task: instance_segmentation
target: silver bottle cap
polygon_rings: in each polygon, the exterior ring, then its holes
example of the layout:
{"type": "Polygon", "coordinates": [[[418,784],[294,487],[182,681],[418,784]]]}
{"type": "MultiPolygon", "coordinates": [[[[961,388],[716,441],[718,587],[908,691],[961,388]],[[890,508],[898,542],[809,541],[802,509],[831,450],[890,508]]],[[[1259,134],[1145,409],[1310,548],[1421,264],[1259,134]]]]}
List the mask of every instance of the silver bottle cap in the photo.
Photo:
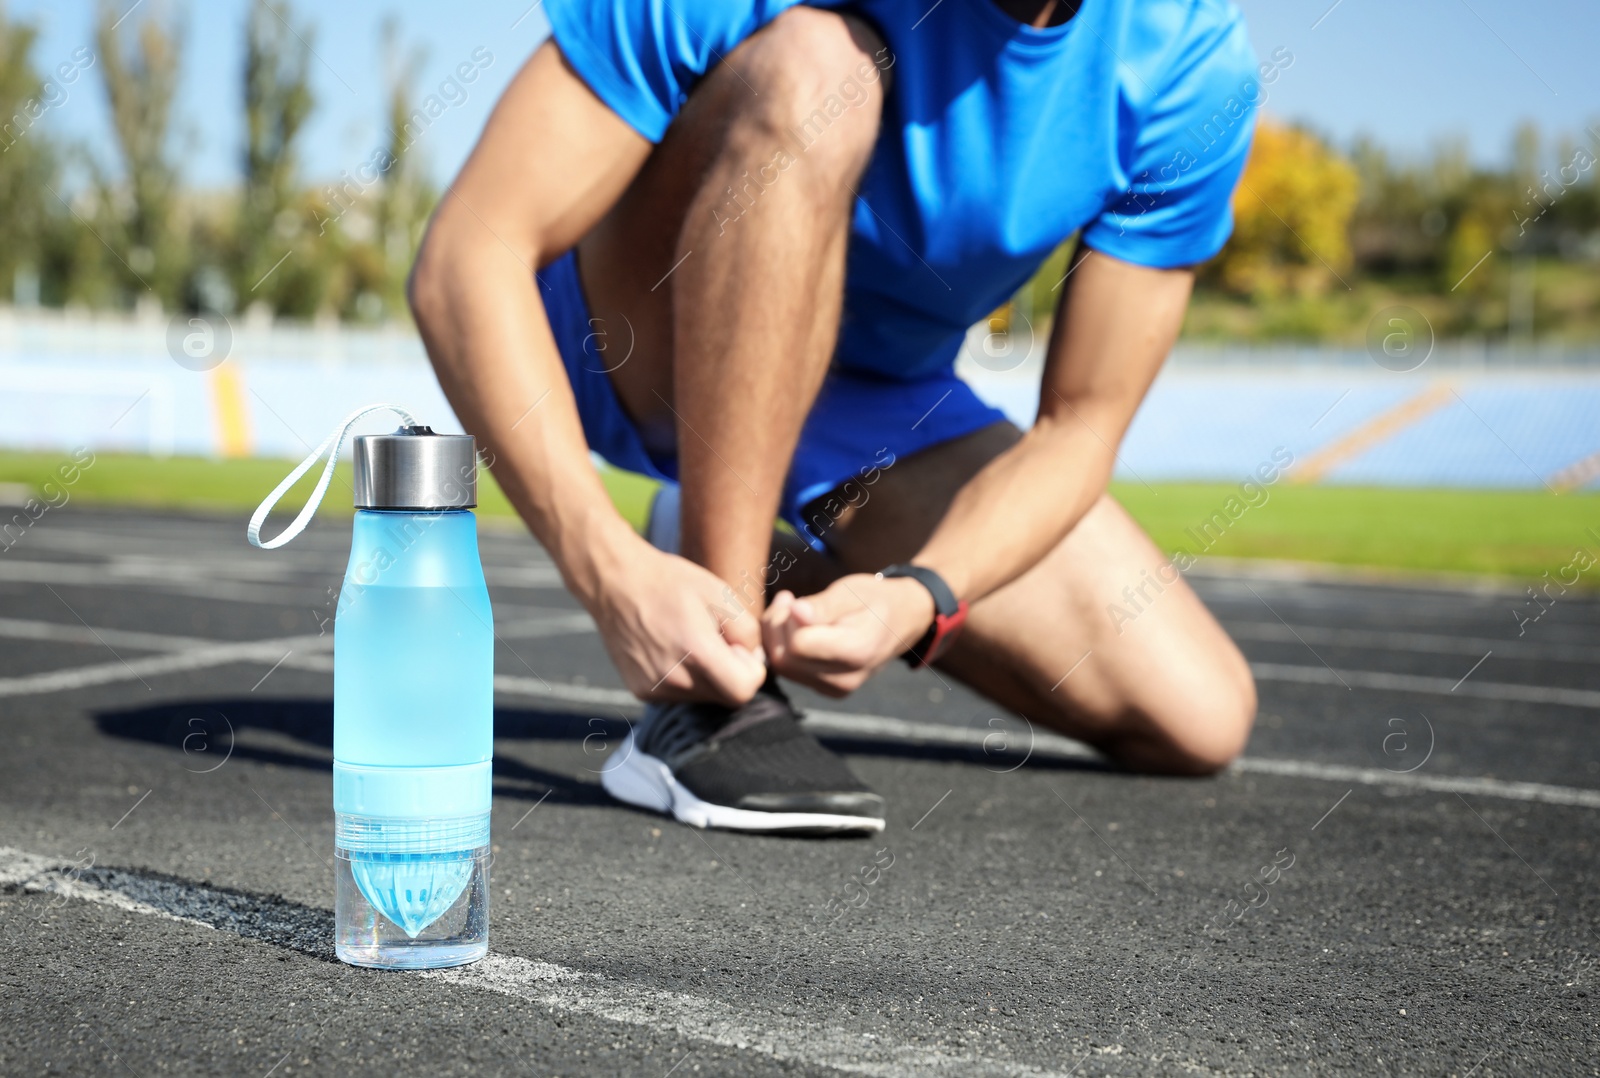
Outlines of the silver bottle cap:
{"type": "Polygon", "coordinates": [[[426,426],[402,426],[392,434],[359,436],[354,439],[355,507],[359,509],[388,509],[421,511],[474,508],[477,504],[476,492],[477,464],[474,438],[469,435],[439,435],[426,426]]]}

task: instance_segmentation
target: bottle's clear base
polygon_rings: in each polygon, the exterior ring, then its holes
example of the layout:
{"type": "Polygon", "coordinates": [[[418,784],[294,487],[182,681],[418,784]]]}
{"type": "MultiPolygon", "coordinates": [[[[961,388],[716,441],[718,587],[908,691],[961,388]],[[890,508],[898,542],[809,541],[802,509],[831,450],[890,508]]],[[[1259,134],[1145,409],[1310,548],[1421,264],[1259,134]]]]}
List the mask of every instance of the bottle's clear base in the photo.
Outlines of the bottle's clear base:
{"type": "Polygon", "coordinates": [[[444,945],[430,942],[406,941],[402,944],[393,943],[355,944],[336,943],[335,951],[338,960],[354,966],[384,969],[411,970],[445,968],[470,964],[482,960],[488,953],[488,943],[484,941],[463,945],[444,945]]]}
{"type": "Polygon", "coordinates": [[[483,959],[488,951],[489,849],[485,847],[444,854],[405,853],[395,854],[336,848],[335,953],[340,960],[356,966],[395,969],[428,969],[463,965],[483,959]]]}

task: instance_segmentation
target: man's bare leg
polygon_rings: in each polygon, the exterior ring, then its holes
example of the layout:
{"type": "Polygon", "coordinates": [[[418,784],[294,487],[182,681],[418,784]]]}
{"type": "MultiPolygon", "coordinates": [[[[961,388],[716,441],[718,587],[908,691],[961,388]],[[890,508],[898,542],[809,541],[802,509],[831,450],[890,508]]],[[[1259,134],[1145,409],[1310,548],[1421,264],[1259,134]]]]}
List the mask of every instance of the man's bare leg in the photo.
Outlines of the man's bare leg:
{"type": "MultiPolygon", "coordinates": [[[[664,430],[675,428],[682,492],[681,553],[727,580],[742,604],[759,613],[774,516],[797,437],[831,359],[839,320],[846,244],[855,183],[871,155],[883,92],[873,60],[880,43],[861,23],[803,7],[788,12],[741,45],[698,86],[684,110],[617,208],[578,246],[584,286],[596,318],[626,317],[637,352],[610,375],[621,402],[648,439],[664,440],[664,430]],[[848,81],[862,95],[803,147],[793,132],[848,81]]],[[[760,642],[754,619],[744,619],[752,642],[760,642]]]]}
{"type": "MultiPolygon", "coordinates": [[[[1223,767],[1241,751],[1253,721],[1256,697],[1248,665],[1230,638],[1144,532],[1109,495],[1104,495],[1065,539],[1032,570],[973,605],[964,631],[939,667],[997,703],[1031,720],[1092,744],[1136,771],[1207,773],[1223,767]],[[1107,612],[1112,603],[1127,609],[1127,586],[1144,596],[1134,620],[1117,624],[1107,612]]],[[[844,516],[826,537],[841,572],[871,571],[912,556],[931,533],[958,488],[1020,435],[1004,423],[908,457],[883,473],[866,503],[844,516]]],[[[802,594],[818,590],[822,581],[784,581],[802,594]]]]}
{"type": "MultiPolygon", "coordinates": [[[[872,151],[880,108],[877,77],[862,83],[861,68],[874,75],[875,40],[860,27],[833,13],[794,8],[751,37],[704,78],[621,202],[577,250],[592,317],[627,316],[638,333],[640,353],[610,373],[611,384],[651,450],[676,449],[681,483],[680,550],[728,584],[714,614],[727,640],[759,646],[765,570],[783,483],[801,428],[831,360],[841,307],[845,249],[854,186],[872,151]],[[791,133],[849,78],[861,106],[836,115],[807,147],[791,133]]],[[[782,694],[760,693],[742,709],[682,703],[650,707],[601,775],[603,787],[616,799],[697,825],[763,832],[856,833],[883,829],[883,800],[803,729],[782,694]]]]}

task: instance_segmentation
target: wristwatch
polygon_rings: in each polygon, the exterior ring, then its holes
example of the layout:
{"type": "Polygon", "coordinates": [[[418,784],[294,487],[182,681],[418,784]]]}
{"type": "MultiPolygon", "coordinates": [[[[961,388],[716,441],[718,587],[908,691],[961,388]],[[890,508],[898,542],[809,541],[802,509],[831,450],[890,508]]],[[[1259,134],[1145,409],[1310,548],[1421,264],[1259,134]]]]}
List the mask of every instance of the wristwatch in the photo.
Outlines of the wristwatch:
{"type": "Polygon", "coordinates": [[[935,617],[925,634],[902,657],[912,669],[928,666],[946,652],[964,624],[969,606],[964,600],[957,599],[953,591],[938,573],[926,567],[909,564],[894,564],[875,574],[881,578],[911,578],[923,585],[934,599],[935,617]]]}

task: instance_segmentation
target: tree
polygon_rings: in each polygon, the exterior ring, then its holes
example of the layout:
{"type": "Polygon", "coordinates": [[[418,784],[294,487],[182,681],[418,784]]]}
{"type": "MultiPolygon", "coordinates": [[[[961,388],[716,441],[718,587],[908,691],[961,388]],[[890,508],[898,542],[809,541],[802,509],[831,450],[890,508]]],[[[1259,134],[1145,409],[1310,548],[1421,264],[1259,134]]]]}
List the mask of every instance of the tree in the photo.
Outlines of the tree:
{"type": "Polygon", "coordinates": [[[316,312],[327,286],[327,260],[315,247],[315,239],[305,234],[304,191],[299,185],[298,139],[316,104],[310,86],[311,26],[292,27],[285,13],[263,0],[253,5],[247,26],[243,91],[245,113],[244,180],[236,227],[232,277],[236,294],[244,305],[260,300],[277,312],[305,317],[316,312]]]}
{"type": "Polygon", "coordinates": [[[1289,294],[1305,296],[1323,292],[1350,266],[1349,226],[1358,195],[1358,177],[1354,168],[1310,132],[1261,119],[1245,171],[1233,200],[1235,234],[1220,256],[1204,269],[1206,279],[1238,294],[1260,299],[1289,294]]]}
{"type": "MultiPolygon", "coordinates": [[[[1498,273],[1499,265],[1488,265],[1496,248],[1496,232],[1486,212],[1475,205],[1464,213],[1450,233],[1446,247],[1446,254],[1439,281],[1440,286],[1467,299],[1480,301],[1500,291],[1502,286],[1498,273]]],[[[1468,319],[1476,329],[1480,319],[1468,319]]]]}
{"type": "Polygon", "coordinates": [[[63,209],[51,191],[60,191],[57,154],[35,124],[64,90],[57,81],[48,88],[34,68],[30,55],[38,33],[34,26],[9,21],[0,6],[0,295],[36,299],[48,225],[63,209]]]}
{"type": "Polygon", "coordinates": [[[385,167],[372,204],[377,267],[381,267],[379,278],[371,283],[373,292],[382,303],[383,313],[390,317],[403,316],[406,309],[404,290],[407,275],[438,193],[427,177],[426,162],[408,130],[413,111],[412,86],[424,59],[421,48],[404,55],[399,44],[396,23],[390,18],[383,27],[383,44],[387,76],[386,145],[373,156],[385,167]]]}
{"type": "Polygon", "coordinates": [[[175,306],[186,271],[187,244],[174,234],[173,210],[178,190],[177,170],[169,155],[168,145],[182,50],[182,27],[147,13],[134,23],[114,0],[101,0],[96,31],[99,68],[110,108],[113,131],[123,170],[122,184],[113,186],[102,178],[102,217],[114,236],[107,236],[128,276],[125,284],[135,295],[150,294],[167,306],[175,306]]]}
{"type": "Polygon", "coordinates": [[[1439,140],[1426,157],[1412,161],[1398,161],[1369,138],[1358,138],[1352,149],[1351,159],[1357,173],[1360,193],[1350,227],[1353,262],[1359,275],[1408,275],[1422,283],[1439,272],[1446,256],[1446,234],[1461,215],[1463,196],[1473,176],[1464,142],[1459,139],[1439,140]]]}

